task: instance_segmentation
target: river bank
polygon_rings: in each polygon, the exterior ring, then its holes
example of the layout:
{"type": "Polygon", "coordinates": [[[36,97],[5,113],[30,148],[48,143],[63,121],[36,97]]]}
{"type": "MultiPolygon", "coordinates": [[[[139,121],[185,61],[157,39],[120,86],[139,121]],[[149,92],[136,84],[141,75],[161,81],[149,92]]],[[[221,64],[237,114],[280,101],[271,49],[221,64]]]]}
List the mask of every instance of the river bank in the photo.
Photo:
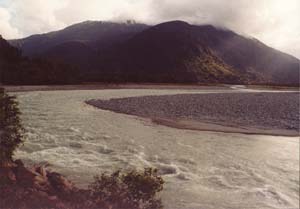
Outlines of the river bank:
{"type": "Polygon", "coordinates": [[[228,132],[237,133],[294,136],[299,136],[299,93],[264,93],[253,93],[193,94],[186,94],[158,96],[132,97],[128,98],[104,100],[90,100],[86,103],[105,110],[148,118],[151,118],[153,122],[177,128],[197,130],[228,132]]]}
{"type": "Polygon", "coordinates": [[[110,83],[112,84],[102,83],[96,83],[94,84],[68,85],[28,85],[24,86],[20,85],[19,87],[18,85],[2,86],[9,92],[16,92],[39,91],[47,91],[80,90],[91,90],[114,89],[167,89],[196,90],[226,90],[239,89],[243,88],[246,89],[263,90],[270,91],[274,90],[279,91],[299,91],[299,87],[277,86],[250,85],[248,86],[241,85],[219,84],[177,84],[155,83],[157,84],[149,83],[145,83],[137,84],[135,83],[117,84],[110,83]]]}
{"type": "Polygon", "coordinates": [[[162,199],[166,209],[198,209],[202,208],[213,209],[225,209],[230,208],[237,209],[251,207],[251,209],[286,208],[297,208],[299,204],[299,137],[293,137],[258,135],[251,135],[232,133],[211,132],[172,128],[153,123],[150,119],[103,110],[87,105],[84,101],[95,99],[105,100],[132,97],[187,94],[202,93],[213,93],[240,92],[245,90],[213,90],[139,89],[105,89],[99,90],[38,91],[11,93],[17,96],[22,112],[22,119],[24,126],[27,131],[25,143],[16,153],[15,157],[24,161],[25,165],[38,164],[47,164],[49,169],[67,176],[77,187],[84,188],[93,181],[93,176],[105,172],[111,173],[119,169],[135,169],[140,170],[146,167],[157,168],[165,181],[162,199]]]}

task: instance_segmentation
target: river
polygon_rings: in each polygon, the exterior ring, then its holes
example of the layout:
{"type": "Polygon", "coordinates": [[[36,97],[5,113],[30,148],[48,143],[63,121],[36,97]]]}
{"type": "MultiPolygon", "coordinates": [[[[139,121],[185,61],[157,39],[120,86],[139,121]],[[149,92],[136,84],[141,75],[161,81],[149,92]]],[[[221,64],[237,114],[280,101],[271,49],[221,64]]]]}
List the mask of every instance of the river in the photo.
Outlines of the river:
{"type": "Polygon", "coordinates": [[[22,113],[22,121],[27,131],[25,144],[17,152],[15,157],[23,159],[27,164],[36,163],[44,164],[48,163],[50,169],[60,172],[80,186],[84,186],[93,180],[94,175],[104,172],[111,172],[117,169],[141,169],[149,166],[158,168],[166,182],[162,196],[165,208],[170,209],[260,209],[274,208],[279,209],[294,209],[299,208],[299,137],[291,137],[236,134],[228,133],[195,131],[178,129],[155,124],[147,119],[101,110],[88,105],[84,101],[91,99],[105,99],[135,96],[176,94],[181,93],[217,93],[213,91],[187,90],[116,89],[114,90],[83,90],[61,91],[41,91],[13,93],[19,102],[22,113]]]}

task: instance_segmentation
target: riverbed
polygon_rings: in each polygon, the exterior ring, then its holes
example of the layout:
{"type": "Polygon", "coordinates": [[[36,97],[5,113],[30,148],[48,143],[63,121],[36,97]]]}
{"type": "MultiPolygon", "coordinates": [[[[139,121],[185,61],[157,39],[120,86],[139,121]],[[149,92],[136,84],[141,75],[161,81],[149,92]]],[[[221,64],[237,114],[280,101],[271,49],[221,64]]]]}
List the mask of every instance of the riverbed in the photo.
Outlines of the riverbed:
{"type": "Polygon", "coordinates": [[[161,125],[154,123],[149,119],[98,109],[84,102],[91,99],[105,99],[157,95],[191,94],[198,93],[223,93],[240,90],[203,90],[193,89],[185,90],[167,89],[163,90],[153,89],[106,89],[101,90],[42,91],[12,93],[17,96],[22,114],[22,120],[27,131],[25,145],[18,150],[15,157],[23,159],[28,164],[36,163],[49,164],[50,169],[63,173],[80,186],[84,186],[93,180],[93,176],[103,172],[111,172],[117,169],[141,169],[145,167],[158,167],[166,182],[162,197],[166,209],[190,209],[231,208],[235,209],[246,208],[255,208],[259,209],[270,208],[299,208],[299,137],[291,137],[214,132],[178,129],[161,125]]]}

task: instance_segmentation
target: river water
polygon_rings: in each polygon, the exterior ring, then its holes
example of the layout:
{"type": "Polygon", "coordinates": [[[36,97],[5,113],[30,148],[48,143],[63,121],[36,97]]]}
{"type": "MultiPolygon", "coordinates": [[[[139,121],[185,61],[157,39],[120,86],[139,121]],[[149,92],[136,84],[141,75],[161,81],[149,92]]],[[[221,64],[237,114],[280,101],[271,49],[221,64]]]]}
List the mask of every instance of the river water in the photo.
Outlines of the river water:
{"type": "Polygon", "coordinates": [[[50,169],[63,173],[78,185],[83,186],[92,181],[94,175],[104,172],[111,172],[117,169],[141,169],[149,166],[158,168],[166,182],[162,196],[165,208],[170,209],[258,209],[272,208],[285,209],[294,209],[299,208],[299,138],[293,137],[250,135],[184,130],[153,124],[150,120],[103,110],[97,109],[84,103],[87,99],[106,99],[136,96],[174,94],[183,93],[209,93],[209,91],[185,90],[170,90],[125,89],[121,90],[43,91],[14,93],[19,100],[23,123],[27,131],[25,144],[16,152],[16,158],[20,158],[29,164],[33,163],[50,164],[50,169]]]}

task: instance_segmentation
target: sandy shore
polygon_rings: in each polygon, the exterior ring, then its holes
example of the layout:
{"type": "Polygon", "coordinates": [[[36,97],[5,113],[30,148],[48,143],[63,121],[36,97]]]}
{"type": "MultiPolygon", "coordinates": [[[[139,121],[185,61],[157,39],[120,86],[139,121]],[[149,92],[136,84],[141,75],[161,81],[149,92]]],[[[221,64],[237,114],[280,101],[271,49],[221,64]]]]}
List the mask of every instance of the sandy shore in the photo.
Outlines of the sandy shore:
{"type": "Polygon", "coordinates": [[[299,93],[227,93],[225,94],[186,94],[163,96],[155,96],[135,97],[119,99],[103,100],[91,100],[86,102],[89,104],[99,108],[116,112],[150,118],[153,122],[176,128],[197,130],[257,134],[292,136],[299,136],[299,93]]]}
{"type": "Polygon", "coordinates": [[[180,129],[196,130],[203,131],[210,131],[228,133],[237,133],[259,135],[281,136],[299,136],[299,132],[297,131],[282,129],[268,129],[264,127],[251,127],[243,126],[235,124],[215,124],[212,122],[201,122],[193,120],[184,120],[186,119],[173,120],[161,118],[155,118],[151,119],[154,123],[180,129]]]}

